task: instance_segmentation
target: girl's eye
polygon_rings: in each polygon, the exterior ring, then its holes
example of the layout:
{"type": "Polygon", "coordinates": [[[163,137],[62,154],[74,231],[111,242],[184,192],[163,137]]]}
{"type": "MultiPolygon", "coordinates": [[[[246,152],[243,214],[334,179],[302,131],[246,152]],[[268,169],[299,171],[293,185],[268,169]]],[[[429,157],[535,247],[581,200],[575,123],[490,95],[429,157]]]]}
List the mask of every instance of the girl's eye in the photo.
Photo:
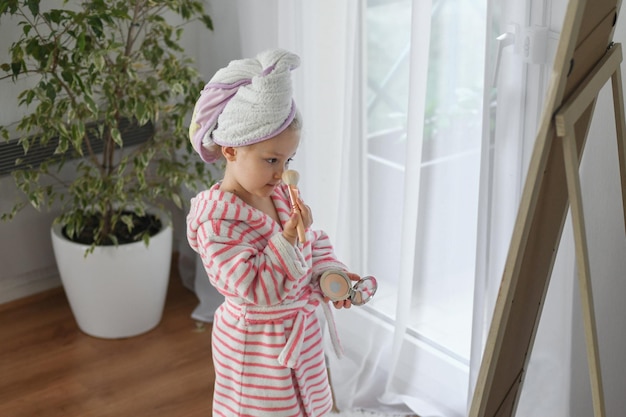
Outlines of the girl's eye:
{"type": "MultiPolygon", "coordinates": [[[[278,163],[279,161],[279,159],[277,158],[270,158],[266,159],[266,162],[273,165],[278,163]]],[[[285,166],[288,166],[291,161],[292,163],[293,159],[294,158],[289,158],[289,159],[285,161],[285,166]]]]}

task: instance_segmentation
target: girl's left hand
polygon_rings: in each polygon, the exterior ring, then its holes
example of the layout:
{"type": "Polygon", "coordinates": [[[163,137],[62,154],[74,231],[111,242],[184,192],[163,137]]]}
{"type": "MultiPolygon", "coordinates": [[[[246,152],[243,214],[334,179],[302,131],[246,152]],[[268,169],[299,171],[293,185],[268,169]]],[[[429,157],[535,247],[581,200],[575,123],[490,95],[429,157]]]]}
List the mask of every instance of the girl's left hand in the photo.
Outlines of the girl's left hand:
{"type": "MultiPolygon", "coordinates": [[[[350,299],[344,299],[346,300],[342,300],[334,302],[333,303],[333,304],[336,309],[347,308],[345,309],[351,308],[352,304],[350,299]]],[[[349,272],[346,272],[346,275],[353,281],[358,281],[362,278],[357,274],[349,272]]],[[[328,302],[331,300],[327,297],[323,297],[326,302],[328,302]]]]}

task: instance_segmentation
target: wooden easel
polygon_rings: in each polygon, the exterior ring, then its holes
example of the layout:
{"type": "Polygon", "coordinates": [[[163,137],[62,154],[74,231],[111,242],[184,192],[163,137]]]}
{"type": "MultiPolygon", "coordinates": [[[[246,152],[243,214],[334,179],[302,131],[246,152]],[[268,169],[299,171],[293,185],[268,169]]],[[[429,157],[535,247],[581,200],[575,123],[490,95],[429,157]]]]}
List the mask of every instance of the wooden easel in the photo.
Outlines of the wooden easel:
{"type": "Polygon", "coordinates": [[[583,315],[594,411],[595,417],[605,417],[605,412],[588,254],[578,170],[598,94],[608,80],[612,80],[624,213],[626,223],[626,158],[624,106],[620,64],[622,60],[621,44],[612,45],[612,38],[622,0],[570,0],[554,62],[554,70],[522,197],[499,292],[470,410],[470,417],[509,417],[515,414],[526,370],[568,209],[571,205],[583,315]]]}

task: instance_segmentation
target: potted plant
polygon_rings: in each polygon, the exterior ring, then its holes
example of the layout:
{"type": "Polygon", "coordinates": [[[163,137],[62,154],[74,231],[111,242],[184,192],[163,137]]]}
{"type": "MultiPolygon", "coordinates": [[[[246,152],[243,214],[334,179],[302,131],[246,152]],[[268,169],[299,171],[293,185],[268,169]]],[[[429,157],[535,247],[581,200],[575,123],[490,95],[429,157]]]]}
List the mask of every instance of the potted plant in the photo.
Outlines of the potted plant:
{"type": "Polygon", "coordinates": [[[8,52],[8,62],[0,62],[0,80],[26,83],[15,104],[27,107],[26,114],[12,126],[0,126],[0,134],[8,141],[17,135],[22,150],[12,174],[25,199],[16,202],[11,211],[1,215],[4,220],[11,220],[28,203],[38,209],[58,208],[62,213],[52,225],[53,248],[64,288],[79,326],[86,333],[106,338],[125,337],[145,332],[158,324],[162,314],[170,268],[172,237],[170,217],[165,209],[173,204],[182,209],[182,187],[211,186],[212,180],[208,167],[193,155],[185,125],[203,83],[190,58],[185,55],[181,43],[183,27],[193,21],[212,31],[212,23],[200,0],[91,0],[79,1],[59,0],[57,9],[39,0],[0,0],[0,23],[16,25],[16,37],[8,52]],[[147,253],[158,249],[164,252],[151,255],[147,253]],[[45,156],[32,157],[36,150],[45,156]]]}

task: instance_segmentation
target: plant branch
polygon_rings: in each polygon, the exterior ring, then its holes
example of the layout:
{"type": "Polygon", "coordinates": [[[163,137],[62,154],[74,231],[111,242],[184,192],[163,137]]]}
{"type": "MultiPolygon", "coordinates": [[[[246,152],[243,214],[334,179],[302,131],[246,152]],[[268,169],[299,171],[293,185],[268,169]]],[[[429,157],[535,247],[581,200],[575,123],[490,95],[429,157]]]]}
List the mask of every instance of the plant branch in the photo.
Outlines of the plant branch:
{"type": "MultiPolygon", "coordinates": [[[[17,80],[18,76],[29,77],[37,84],[19,93],[18,105],[34,106],[17,124],[16,129],[22,132],[40,132],[45,141],[57,135],[61,141],[52,156],[33,169],[26,168],[21,175],[21,191],[34,207],[50,206],[55,200],[62,203],[63,221],[72,235],[79,234],[84,227],[86,217],[101,216],[96,229],[89,233],[95,237],[93,246],[110,237],[121,210],[131,205],[137,212],[144,213],[147,205],[169,200],[180,206],[180,184],[205,184],[210,175],[199,160],[188,163],[197,157],[186,143],[188,133],[181,126],[182,120],[191,113],[195,100],[189,98],[200,91],[202,83],[198,72],[192,70],[181,46],[178,29],[196,18],[205,19],[202,2],[193,0],[170,0],[159,2],[152,0],[88,0],[73,3],[72,9],[47,7],[41,14],[38,7],[45,4],[43,0],[12,0],[0,17],[13,17],[15,40],[8,50],[13,62],[3,63],[0,80],[17,80]],[[154,130],[141,146],[125,148],[126,128],[119,123],[124,119],[141,124],[152,122],[154,130]],[[76,171],[70,179],[62,169],[71,157],[72,163],[65,167],[76,171]],[[73,160],[75,149],[82,154],[75,165],[73,160]],[[172,109],[168,107],[171,100],[179,103],[172,109]],[[102,140],[102,152],[95,152],[102,140]],[[179,161],[176,156],[188,152],[179,161]],[[181,101],[178,92],[185,92],[181,101]]],[[[0,213],[0,217],[10,218],[21,206],[16,202],[8,215],[0,213]]],[[[31,144],[30,137],[25,137],[22,144],[26,153],[31,144]]],[[[0,126],[0,133],[5,136],[6,126],[0,126]]]]}

